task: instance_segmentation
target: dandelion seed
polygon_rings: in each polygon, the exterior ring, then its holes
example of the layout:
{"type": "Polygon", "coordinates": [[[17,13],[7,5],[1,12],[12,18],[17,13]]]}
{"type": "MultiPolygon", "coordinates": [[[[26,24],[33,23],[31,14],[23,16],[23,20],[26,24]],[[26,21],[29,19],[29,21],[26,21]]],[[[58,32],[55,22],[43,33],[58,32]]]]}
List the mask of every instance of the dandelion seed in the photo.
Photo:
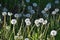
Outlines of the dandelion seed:
{"type": "Polygon", "coordinates": [[[26,0],[27,3],[31,2],[29,1],[31,0],[26,0]]]}
{"type": "Polygon", "coordinates": [[[42,24],[45,25],[43,24],[47,24],[47,20],[44,20],[42,24]]]}
{"type": "Polygon", "coordinates": [[[36,7],[37,7],[37,3],[33,3],[33,6],[36,7]]]}
{"type": "Polygon", "coordinates": [[[2,15],[5,16],[7,15],[7,12],[2,12],[2,15]]]}
{"type": "Polygon", "coordinates": [[[16,19],[12,19],[11,22],[11,24],[15,25],[17,22],[17,20],[16,19]]]}
{"type": "Polygon", "coordinates": [[[56,11],[52,11],[52,14],[55,15],[56,13],[56,11]]]}
{"type": "Polygon", "coordinates": [[[57,31],[56,30],[52,30],[50,33],[51,36],[56,36],[57,35],[57,31]]]}
{"type": "Polygon", "coordinates": [[[24,40],[29,40],[29,38],[25,38],[24,40]]]}
{"type": "Polygon", "coordinates": [[[10,12],[8,12],[8,16],[12,16],[13,14],[10,12]]]}
{"type": "Polygon", "coordinates": [[[43,18],[39,18],[39,23],[43,23],[44,19],[43,18]]]}
{"type": "Polygon", "coordinates": [[[59,9],[57,8],[54,10],[57,12],[59,12],[59,9]]]}

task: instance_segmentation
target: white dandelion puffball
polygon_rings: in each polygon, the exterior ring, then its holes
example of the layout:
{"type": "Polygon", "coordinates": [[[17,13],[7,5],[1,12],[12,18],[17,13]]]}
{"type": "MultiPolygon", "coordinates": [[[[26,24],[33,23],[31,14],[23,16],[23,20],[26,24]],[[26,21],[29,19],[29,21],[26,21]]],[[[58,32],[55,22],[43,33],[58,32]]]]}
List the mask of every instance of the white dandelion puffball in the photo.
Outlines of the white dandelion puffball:
{"type": "Polygon", "coordinates": [[[11,25],[12,23],[13,25],[17,23],[17,20],[16,19],[12,19],[11,21],[11,25]]]}
{"type": "Polygon", "coordinates": [[[47,12],[44,10],[41,11],[42,15],[43,14],[47,12]]]}
{"type": "Polygon", "coordinates": [[[39,24],[39,20],[37,18],[34,23],[37,24],[39,24]]]}
{"type": "Polygon", "coordinates": [[[30,17],[31,15],[30,14],[26,14],[25,17],[30,17]]]}
{"type": "Polygon", "coordinates": [[[2,12],[2,15],[5,16],[7,15],[7,12],[2,12]]]}
{"type": "Polygon", "coordinates": [[[30,13],[33,14],[35,13],[35,10],[30,10],[30,13]]]}
{"type": "Polygon", "coordinates": [[[33,9],[32,6],[28,6],[27,8],[28,10],[32,10],[33,9]]]}
{"type": "Polygon", "coordinates": [[[39,22],[42,23],[43,23],[44,19],[43,18],[39,18],[39,22]]]}
{"type": "Polygon", "coordinates": [[[29,40],[29,38],[25,38],[25,40],[29,40]]]}
{"type": "Polygon", "coordinates": [[[8,12],[8,16],[12,16],[13,14],[10,12],[8,12]]]}
{"type": "Polygon", "coordinates": [[[56,13],[56,11],[52,11],[52,14],[55,15],[56,13]]]}
{"type": "Polygon", "coordinates": [[[33,3],[33,6],[36,7],[37,7],[37,3],[33,3]]]}
{"type": "Polygon", "coordinates": [[[31,2],[29,1],[31,0],[26,0],[27,3],[31,2]]]}
{"type": "Polygon", "coordinates": [[[48,3],[46,6],[46,8],[50,9],[51,7],[51,3],[48,3]]]}
{"type": "Polygon", "coordinates": [[[19,14],[16,13],[14,16],[14,17],[19,18],[19,14]]]}
{"type": "Polygon", "coordinates": [[[45,12],[46,11],[50,10],[48,8],[44,8],[45,12]]]}
{"type": "Polygon", "coordinates": [[[51,36],[56,36],[57,35],[57,31],[56,30],[52,30],[50,33],[51,36]]]}
{"type": "Polygon", "coordinates": [[[47,24],[47,20],[44,20],[42,24],[45,25],[43,24],[47,24]]]}
{"type": "Polygon", "coordinates": [[[57,8],[54,10],[57,12],[59,12],[59,9],[57,8]]]}
{"type": "Polygon", "coordinates": [[[28,18],[26,18],[25,21],[26,22],[30,21],[30,19],[28,18]]]}
{"type": "Polygon", "coordinates": [[[31,23],[32,22],[28,21],[26,23],[27,26],[31,25],[31,23]]]}

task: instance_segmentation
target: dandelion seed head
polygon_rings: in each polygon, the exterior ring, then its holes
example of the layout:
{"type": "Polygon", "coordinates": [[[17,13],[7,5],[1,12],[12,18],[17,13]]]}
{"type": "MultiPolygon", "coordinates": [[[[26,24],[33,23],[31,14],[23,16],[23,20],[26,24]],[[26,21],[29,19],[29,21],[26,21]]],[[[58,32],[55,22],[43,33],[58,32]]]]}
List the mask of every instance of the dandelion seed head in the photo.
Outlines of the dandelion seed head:
{"type": "Polygon", "coordinates": [[[8,16],[12,16],[13,14],[10,12],[8,12],[8,16]]]}
{"type": "Polygon", "coordinates": [[[56,13],[56,11],[52,11],[52,14],[55,15],[56,13]]]}
{"type": "Polygon", "coordinates": [[[33,14],[35,13],[35,10],[30,10],[30,13],[33,14]]]}
{"type": "Polygon", "coordinates": [[[33,6],[36,7],[37,7],[37,3],[33,3],[33,6]]]}
{"type": "Polygon", "coordinates": [[[29,40],[29,38],[25,38],[25,40],[29,40]]]}
{"type": "Polygon", "coordinates": [[[32,16],[29,14],[24,15],[27,17],[28,17],[32,16]]]}
{"type": "Polygon", "coordinates": [[[31,25],[31,23],[32,22],[28,21],[26,23],[27,26],[31,25]]]}
{"type": "Polygon", "coordinates": [[[26,22],[30,21],[30,19],[28,18],[26,18],[25,21],[26,22]]]}
{"type": "Polygon", "coordinates": [[[42,24],[45,25],[43,24],[47,24],[47,20],[44,20],[42,24]]]}
{"type": "Polygon", "coordinates": [[[44,8],[45,12],[46,11],[50,10],[48,8],[44,8]]]}
{"type": "Polygon", "coordinates": [[[41,23],[45,20],[43,18],[39,18],[39,23],[41,23]]]}
{"type": "Polygon", "coordinates": [[[56,36],[57,35],[57,31],[56,30],[52,30],[50,33],[51,36],[56,36]]]}
{"type": "Polygon", "coordinates": [[[54,10],[57,12],[59,12],[59,9],[57,8],[54,10]]]}
{"type": "Polygon", "coordinates": [[[36,18],[35,22],[34,22],[37,27],[39,24],[39,20],[37,19],[36,18]]]}
{"type": "Polygon", "coordinates": [[[15,25],[17,22],[17,20],[16,19],[12,19],[11,22],[11,24],[15,25]]]}
{"type": "Polygon", "coordinates": [[[28,10],[32,10],[33,9],[32,6],[28,6],[27,8],[28,10]]]}
{"type": "Polygon", "coordinates": [[[19,18],[19,14],[16,13],[14,16],[14,17],[19,18]]]}
{"type": "Polygon", "coordinates": [[[50,9],[51,7],[51,3],[48,3],[46,6],[46,8],[50,9]]]}
{"type": "Polygon", "coordinates": [[[5,16],[7,15],[7,12],[2,12],[2,15],[5,16]]]}

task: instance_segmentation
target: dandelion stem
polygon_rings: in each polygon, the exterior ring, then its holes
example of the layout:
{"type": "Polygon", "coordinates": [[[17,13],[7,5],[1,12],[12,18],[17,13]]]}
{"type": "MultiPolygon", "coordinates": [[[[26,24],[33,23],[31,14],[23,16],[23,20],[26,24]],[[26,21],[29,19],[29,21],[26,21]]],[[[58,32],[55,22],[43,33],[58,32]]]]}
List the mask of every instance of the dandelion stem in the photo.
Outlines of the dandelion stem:
{"type": "Polygon", "coordinates": [[[15,25],[13,25],[13,33],[15,37],[15,25]]]}

